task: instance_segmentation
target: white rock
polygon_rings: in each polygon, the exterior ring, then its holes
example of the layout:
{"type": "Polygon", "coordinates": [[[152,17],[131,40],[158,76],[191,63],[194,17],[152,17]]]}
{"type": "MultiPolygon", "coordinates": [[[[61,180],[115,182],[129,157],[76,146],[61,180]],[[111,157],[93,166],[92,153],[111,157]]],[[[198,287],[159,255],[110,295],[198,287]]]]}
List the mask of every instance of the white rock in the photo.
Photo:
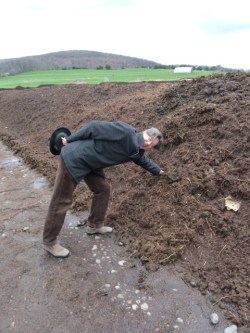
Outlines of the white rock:
{"type": "Polygon", "coordinates": [[[101,260],[100,259],[96,259],[96,263],[99,264],[101,263],[101,260]]]}
{"type": "Polygon", "coordinates": [[[126,261],[122,260],[117,263],[121,266],[123,266],[125,262],[126,261]]]}
{"type": "Polygon", "coordinates": [[[141,303],[141,309],[145,311],[148,310],[148,304],[147,303],[143,303],[142,305],[141,303]]]}
{"type": "Polygon", "coordinates": [[[114,287],[116,288],[114,289],[119,290],[120,288],[120,286],[118,285],[114,287]]]}
{"type": "Polygon", "coordinates": [[[210,317],[210,320],[212,324],[217,324],[219,322],[219,318],[217,314],[216,313],[212,313],[210,317]]]}
{"type": "Polygon", "coordinates": [[[228,327],[224,330],[224,333],[237,333],[237,326],[236,325],[232,325],[228,327]]]}
{"type": "Polygon", "coordinates": [[[7,237],[7,235],[8,234],[4,233],[2,235],[3,238],[7,237]]]}
{"type": "Polygon", "coordinates": [[[92,247],[92,251],[98,250],[97,249],[97,245],[95,245],[92,247]]]}
{"type": "Polygon", "coordinates": [[[183,319],[179,317],[175,320],[179,323],[183,323],[183,319]]]}
{"type": "Polygon", "coordinates": [[[111,273],[117,273],[117,271],[115,270],[111,270],[111,273]]]}
{"type": "Polygon", "coordinates": [[[25,227],[21,230],[26,231],[30,230],[29,229],[29,227],[25,227]]]}
{"type": "Polygon", "coordinates": [[[110,288],[112,286],[109,284],[105,284],[106,289],[107,288],[110,288]]]}
{"type": "Polygon", "coordinates": [[[138,309],[138,305],[137,304],[133,304],[132,307],[133,310],[137,310],[138,309]]]}
{"type": "Polygon", "coordinates": [[[124,296],[122,294],[118,294],[117,297],[117,298],[122,299],[124,299],[124,296]]]}

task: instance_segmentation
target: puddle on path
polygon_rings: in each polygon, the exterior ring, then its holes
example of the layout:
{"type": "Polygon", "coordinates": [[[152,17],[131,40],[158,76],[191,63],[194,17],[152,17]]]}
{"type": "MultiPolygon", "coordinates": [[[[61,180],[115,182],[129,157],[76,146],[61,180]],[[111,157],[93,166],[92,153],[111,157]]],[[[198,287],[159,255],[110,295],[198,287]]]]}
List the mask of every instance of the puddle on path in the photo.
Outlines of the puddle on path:
{"type": "Polygon", "coordinates": [[[0,168],[3,167],[4,167],[12,165],[17,165],[21,164],[21,159],[19,158],[13,157],[9,157],[11,158],[4,158],[0,160],[0,168]]]}
{"type": "Polygon", "coordinates": [[[47,185],[47,181],[46,178],[42,177],[41,177],[37,179],[36,179],[32,185],[32,188],[35,189],[41,189],[46,183],[47,185]]]}
{"type": "MultiPolygon", "coordinates": [[[[5,147],[0,143],[0,166],[1,170],[0,185],[0,194],[2,217],[0,227],[0,278],[1,282],[0,301],[0,332],[37,333],[45,332],[56,333],[130,333],[150,333],[154,332],[165,333],[175,332],[190,333],[221,333],[228,324],[218,308],[212,308],[208,300],[197,291],[186,286],[173,267],[164,267],[156,272],[148,274],[141,263],[128,256],[125,248],[119,245],[115,234],[108,236],[87,236],[83,227],[77,227],[79,216],[68,213],[60,237],[61,243],[70,249],[70,256],[65,259],[56,259],[44,251],[41,244],[41,238],[44,220],[51,195],[51,189],[45,178],[28,168],[5,147]],[[214,327],[208,319],[214,310],[219,314],[220,322],[214,327]]],[[[81,218],[86,217],[86,212],[82,212],[81,218]]]]}

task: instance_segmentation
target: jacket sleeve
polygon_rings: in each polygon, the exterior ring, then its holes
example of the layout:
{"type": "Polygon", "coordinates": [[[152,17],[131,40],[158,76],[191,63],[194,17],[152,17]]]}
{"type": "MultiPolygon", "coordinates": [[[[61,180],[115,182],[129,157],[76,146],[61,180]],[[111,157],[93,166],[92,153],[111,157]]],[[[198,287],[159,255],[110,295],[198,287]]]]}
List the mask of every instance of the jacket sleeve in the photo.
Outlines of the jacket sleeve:
{"type": "Polygon", "coordinates": [[[131,136],[131,134],[135,134],[135,129],[129,125],[122,122],[118,122],[96,121],[91,121],[75,133],[71,134],[67,139],[68,143],[75,141],[89,139],[95,140],[114,141],[119,141],[131,136]]]}
{"type": "Polygon", "coordinates": [[[72,134],[67,138],[68,143],[69,143],[80,140],[89,139],[93,138],[93,136],[97,134],[97,130],[96,121],[92,121],[87,124],[87,125],[83,127],[79,130],[72,134]]]}
{"type": "Polygon", "coordinates": [[[160,175],[160,171],[161,171],[160,167],[146,156],[145,157],[144,153],[139,152],[139,153],[131,157],[131,159],[134,163],[138,165],[155,175],[161,176],[160,175]]]}

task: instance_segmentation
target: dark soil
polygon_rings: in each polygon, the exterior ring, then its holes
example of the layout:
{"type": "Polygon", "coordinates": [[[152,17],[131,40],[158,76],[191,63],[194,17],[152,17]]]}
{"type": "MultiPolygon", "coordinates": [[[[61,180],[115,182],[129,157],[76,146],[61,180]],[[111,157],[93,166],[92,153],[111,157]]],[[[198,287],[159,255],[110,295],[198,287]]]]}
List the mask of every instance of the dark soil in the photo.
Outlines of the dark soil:
{"type": "MultiPolygon", "coordinates": [[[[46,176],[53,185],[58,159],[49,152],[48,141],[52,132],[58,127],[67,127],[73,132],[91,120],[125,121],[141,130],[151,126],[158,127],[165,135],[165,143],[161,151],[150,152],[149,156],[165,170],[165,176],[155,177],[132,163],[106,169],[106,175],[112,185],[113,193],[107,216],[107,224],[114,226],[120,238],[128,247],[132,257],[139,258],[149,271],[155,271],[162,265],[177,262],[183,269],[183,279],[210,297],[212,302],[221,307],[229,320],[247,330],[250,328],[250,274],[249,269],[250,163],[250,74],[235,73],[223,75],[178,82],[157,82],[126,84],[74,85],[0,91],[0,135],[2,140],[31,166],[46,176]],[[224,199],[229,196],[241,203],[239,211],[227,210],[224,199]]],[[[82,183],[76,191],[73,209],[78,211],[88,208],[90,193],[82,183]]]]}

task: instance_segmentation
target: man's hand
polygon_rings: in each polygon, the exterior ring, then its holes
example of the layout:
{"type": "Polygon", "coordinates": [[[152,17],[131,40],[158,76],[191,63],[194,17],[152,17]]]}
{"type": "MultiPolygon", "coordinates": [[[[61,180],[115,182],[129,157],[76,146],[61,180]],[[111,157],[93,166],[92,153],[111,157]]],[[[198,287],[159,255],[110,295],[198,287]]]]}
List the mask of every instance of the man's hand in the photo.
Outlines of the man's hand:
{"type": "Polygon", "coordinates": [[[66,145],[68,143],[66,138],[65,137],[61,137],[63,145],[66,145]]]}
{"type": "Polygon", "coordinates": [[[164,171],[162,170],[160,170],[160,175],[164,174],[164,171]]]}

